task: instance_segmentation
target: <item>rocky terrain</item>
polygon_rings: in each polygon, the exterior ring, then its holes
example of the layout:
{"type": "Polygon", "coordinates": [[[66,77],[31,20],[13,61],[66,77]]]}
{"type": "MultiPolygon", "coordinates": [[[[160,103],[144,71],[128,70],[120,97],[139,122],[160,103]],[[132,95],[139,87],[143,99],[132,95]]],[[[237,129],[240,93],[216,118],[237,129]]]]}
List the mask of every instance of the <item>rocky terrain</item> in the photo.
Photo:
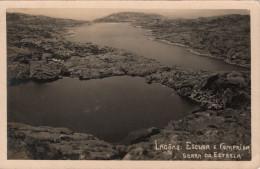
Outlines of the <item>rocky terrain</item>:
{"type": "Polygon", "coordinates": [[[46,126],[37,127],[33,127],[28,125],[16,123],[8,123],[8,158],[15,159],[62,159],[81,160],[85,159],[94,160],[105,160],[109,159],[114,158],[116,159],[120,152],[116,150],[116,146],[114,146],[108,143],[98,139],[92,135],[88,134],[80,133],[73,132],[66,128],[54,128],[46,126]]]}
{"type": "Polygon", "coordinates": [[[210,110],[200,111],[195,112],[181,120],[169,122],[164,128],[160,129],[157,133],[144,136],[137,141],[137,143],[128,146],[127,153],[123,159],[126,160],[150,160],[148,159],[157,160],[199,160],[196,158],[184,158],[183,153],[190,154],[202,154],[206,152],[213,154],[213,152],[227,154],[225,153],[231,154],[240,153],[242,158],[238,159],[225,158],[213,157],[208,159],[203,156],[198,159],[207,160],[250,160],[250,150],[244,151],[213,150],[214,145],[220,146],[222,142],[228,145],[250,145],[250,117],[246,111],[235,110],[227,108],[228,109],[214,111],[210,110]],[[189,149],[187,142],[198,145],[209,145],[211,149],[207,150],[189,149]],[[181,145],[180,150],[172,150],[168,148],[170,143],[171,146],[176,145],[181,145]],[[156,150],[155,147],[159,148],[159,144],[166,144],[167,148],[164,147],[162,150],[156,150]]]}
{"type": "MultiPolygon", "coordinates": [[[[8,122],[8,158],[24,159],[156,159],[170,160],[181,159],[180,155],[184,150],[176,153],[165,151],[154,151],[154,139],[163,142],[167,142],[184,144],[185,140],[202,144],[206,143],[217,144],[222,141],[228,144],[241,144],[250,145],[251,136],[250,132],[251,94],[251,82],[250,71],[238,72],[224,72],[220,73],[203,71],[186,70],[173,65],[164,65],[154,60],[141,57],[127,51],[104,46],[98,46],[91,43],[76,43],[65,40],[70,33],[68,27],[87,23],[87,22],[19,14],[7,14],[7,37],[8,85],[14,85],[30,80],[44,82],[57,80],[63,77],[77,77],[82,80],[126,75],[144,77],[147,83],[160,83],[176,90],[181,97],[199,103],[202,110],[194,112],[183,120],[170,122],[163,129],[150,129],[138,139],[132,141],[131,145],[113,145],[100,140],[91,135],[73,132],[67,129],[60,129],[48,127],[36,127],[15,123],[8,122]]],[[[242,155],[242,160],[250,160],[250,153],[246,152],[242,155]]],[[[212,160],[218,160],[218,158],[213,158],[212,160]]]]}
{"type": "Polygon", "coordinates": [[[222,59],[229,63],[246,67],[250,67],[250,22],[250,16],[246,15],[230,15],[214,17],[206,17],[195,19],[172,19],[160,15],[131,12],[122,12],[120,13],[112,14],[106,17],[95,20],[95,22],[130,22],[134,26],[141,27],[148,30],[148,34],[153,36],[157,40],[171,44],[187,46],[189,51],[202,55],[222,59]]]}
{"type": "MultiPolygon", "coordinates": [[[[214,111],[210,110],[200,111],[194,112],[182,120],[176,121],[171,121],[162,129],[151,128],[145,133],[137,139],[132,141],[132,144],[126,145],[113,145],[98,139],[92,135],[74,132],[64,128],[54,128],[45,126],[35,127],[23,124],[15,123],[8,123],[8,159],[48,159],[99,160],[113,160],[117,159],[130,160],[184,160],[183,153],[198,153],[198,150],[187,150],[187,140],[193,144],[204,145],[209,144],[211,149],[204,151],[208,153],[212,153],[213,145],[219,145],[224,142],[227,145],[240,145],[249,146],[251,138],[250,129],[250,116],[247,111],[227,108],[228,109],[214,111]],[[164,149],[162,150],[156,150],[155,142],[163,144],[179,145],[183,148],[179,150],[164,149]]],[[[244,151],[216,150],[213,152],[233,154],[236,153],[241,155],[241,158],[231,158],[215,157],[207,159],[202,156],[201,160],[250,160],[251,158],[251,148],[244,151]]],[[[200,160],[196,158],[188,158],[185,160],[200,160]]],[[[201,154],[205,152],[200,151],[201,154]]]]}

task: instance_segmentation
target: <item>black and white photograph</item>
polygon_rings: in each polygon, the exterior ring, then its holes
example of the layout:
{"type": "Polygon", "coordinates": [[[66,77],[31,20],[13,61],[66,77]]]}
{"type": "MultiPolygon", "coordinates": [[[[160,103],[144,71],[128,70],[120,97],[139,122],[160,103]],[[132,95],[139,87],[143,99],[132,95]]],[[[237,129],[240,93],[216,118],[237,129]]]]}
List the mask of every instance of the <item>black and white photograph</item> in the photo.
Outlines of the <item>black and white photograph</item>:
{"type": "Polygon", "coordinates": [[[6,8],[6,41],[7,113],[7,160],[80,160],[183,161],[252,161],[251,68],[251,18],[250,9],[177,9],[89,8],[6,8]]]}

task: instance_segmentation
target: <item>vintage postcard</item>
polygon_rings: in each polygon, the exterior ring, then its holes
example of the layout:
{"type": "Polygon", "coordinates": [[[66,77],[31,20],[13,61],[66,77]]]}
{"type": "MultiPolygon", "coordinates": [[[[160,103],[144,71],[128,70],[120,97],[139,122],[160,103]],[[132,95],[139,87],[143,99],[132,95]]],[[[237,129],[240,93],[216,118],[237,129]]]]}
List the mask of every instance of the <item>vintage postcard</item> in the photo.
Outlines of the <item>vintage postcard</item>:
{"type": "Polygon", "coordinates": [[[260,167],[259,148],[259,96],[259,3],[255,2],[167,2],[122,2],[100,1],[80,2],[1,2],[1,90],[3,94],[1,98],[1,168],[152,168],[255,168],[260,167]]]}

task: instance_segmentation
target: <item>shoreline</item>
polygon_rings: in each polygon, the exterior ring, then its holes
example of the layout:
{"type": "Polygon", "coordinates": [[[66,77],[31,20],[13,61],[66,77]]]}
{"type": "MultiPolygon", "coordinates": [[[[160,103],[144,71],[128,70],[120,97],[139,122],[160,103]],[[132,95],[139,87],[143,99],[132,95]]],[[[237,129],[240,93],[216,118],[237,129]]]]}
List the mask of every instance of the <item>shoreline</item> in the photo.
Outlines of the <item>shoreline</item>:
{"type": "MultiPolygon", "coordinates": [[[[37,36],[38,44],[33,40],[24,38],[23,41],[19,41],[15,36],[16,31],[10,32],[14,30],[20,31],[20,35],[25,37],[29,33],[23,29],[19,29],[19,26],[23,28],[25,25],[32,30],[35,28],[29,26],[35,24],[36,20],[28,15],[22,15],[29,24],[27,24],[21,19],[17,20],[17,16],[7,20],[10,29],[7,49],[9,50],[8,71],[10,74],[7,80],[23,80],[46,81],[57,80],[62,77],[76,77],[82,80],[95,79],[116,76],[136,76],[144,78],[146,83],[159,83],[175,90],[178,94],[199,104],[201,111],[189,112],[188,116],[178,121],[170,121],[161,129],[152,129],[133,143],[127,147],[121,145],[115,146],[101,140],[90,134],[78,133],[62,128],[42,127],[44,128],[18,124],[8,124],[8,159],[42,159],[105,160],[119,159],[130,160],[180,160],[183,151],[177,152],[176,154],[154,151],[154,139],[162,143],[170,142],[173,144],[188,140],[196,142],[200,144],[209,143],[217,143],[221,141],[230,144],[250,144],[251,138],[251,132],[250,128],[251,124],[251,92],[251,73],[239,71],[229,72],[211,72],[199,70],[193,70],[183,69],[177,66],[161,64],[155,60],[142,57],[130,52],[109,47],[102,47],[89,43],[75,43],[65,40],[65,35],[60,34],[65,32],[69,25],[53,24],[46,24],[42,26],[53,28],[53,27],[62,28],[62,30],[54,31],[53,38],[59,38],[58,41],[45,41],[48,37],[43,36],[47,29],[34,31],[37,36]],[[27,50],[26,45],[31,46],[32,50],[27,50]],[[42,52],[40,56],[34,54],[40,51],[42,52]],[[56,59],[64,61],[60,62],[56,59]],[[60,47],[63,52],[60,52],[60,47]]],[[[246,153],[243,159],[250,160],[251,155],[246,153]]],[[[49,18],[45,18],[46,22],[49,18]]]]}
{"type": "MultiPolygon", "coordinates": [[[[156,38],[157,37],[153,34],[151,29],[147,29],[142,26],[137,26],[130,22],[91,22],[89,23],[83,24],[88,26],[90,26],[89,25],[102,23],[109,24],[125,24],[126,26],[130,26],[135,28],[140,29],[144,31],[144,35],[148,37],[146,38],[149,40],[160,42],[174,46],[184,47],[186,51],[187,51],[193,54],[200,56],[210,57],[211,58],[221,60],[226,63],[228,64],[237,66],[243,68],[250,69],[251,67],[251,65],[245,64],[234,63],[223,58],[219,58],[212,55],[208,53],[202,53],[195,50],[197,49],[195,49],[190,46],[179,43],[172,42],[168,40],[156,38]]],[[[75,36],[75,32],[71,35],[75,36]]]]}
{"type": "Polygon", "coordinates": [[[151,33],[151,30],[145,30],[145,28],[141,28],[146,31],[148,32],[145,32],[145,35],[151,38],[146,38],[149,40],[160,42],[171,45],[175,46],[184,47],[186,51],[191,52],[189,53],[195,54],[201,56],[209,57],[215,59],[221,60],[226,63],[232,65],[233,65],[244,68],[250,69],[251,67],[251,65],[247,65],[243,64],[233,63],[223,58],[214,57],[213,55],[209,54],[204,54],[196,51],[196,49],[194,49],[191,47],[187,45],[185,45],[178,43],[174,43],[164,39],[160,39],[156,38],[154,34],[151,33]]]}
{"type": "MultiPolygon", "coordinates": [[[[169,144],[170,143],[173,145],[177,144],[184,147],[187,141],[197,144],[207,144],[212,146],[218,144],[241,145],[241,144],[250,146],[250,134],[246,134],[248,126],[250,123],[250,118],[243,119],[225,123],[225,126],[221,127],[222,120],[229,120],[228,116],[239,116],[243,111],[232,109],[226,109],[222,110],[211,111],[207,110],[199,110],[190,112],[187,116],[180,120],[167,122],[161,129],[152,127],[148,129],[138,137],[134,139],[128,144],[114,144],[100,139],[91,134],[78,132],[73,131],[65,127],[37,126],[33,126],[21,123],[11,122],[7,122],[8,138],[8,159],[26,159],[67,160],[157,160],[182,160],[182,153],[190,153],[190,150],[184,149],[175,152],[174,156],[164,151],[158,151],[153,143],[156,140],[161,143],[169,144]],[[213,132],[210,134],[216,127],[218,132],[224,133],[228,132],[229,136],[224,139],[216,137],[213,132]],[[186,132],[192,129],[196,132],[198,124],[206,127],[199,129],[209,134],[202,136],[199,131],[195,134],[191,134],[194,132],[186,132]],[[240,127],[240,120],[246,120],[245,128],[240,127]],[[80,152],[82,146],[90,154],[88,155],[81,151],[80,152]],[[230,132],[229,133],[230,128],[226,126],[238,126],[230,132]],[[236,134],[241,132],[246,133],[241,137],[236,134]],[[168,135],[178,135],[169,140],[168,135]],[[147,152],[144,154],[143,149],[147,152]],[[31,144],[35,142],[38,144],[31,144]],[[249,139],[244,139],[245,137],[249,139]]],[[[241,160],[250,160],[251,158],[250,153],[243,152],[241,156],[241,160]]],[[[198,160],[209,160],[204,158],[198,160]]],[[[210,160],[218,160],[214,158],[210,160]]]]}

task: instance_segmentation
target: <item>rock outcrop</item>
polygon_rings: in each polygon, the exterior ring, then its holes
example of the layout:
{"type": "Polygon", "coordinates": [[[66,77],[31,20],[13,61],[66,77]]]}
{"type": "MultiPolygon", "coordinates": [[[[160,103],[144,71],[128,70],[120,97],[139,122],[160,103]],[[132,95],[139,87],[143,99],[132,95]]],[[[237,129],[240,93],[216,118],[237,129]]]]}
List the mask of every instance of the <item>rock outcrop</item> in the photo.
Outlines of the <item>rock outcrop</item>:
{"type": "MultiPolygon", "coordinates": [[[[45,82],[56,80],[63,77],[77,77],[82,80],[126,75],[144,77],[147,83],[159,83],[174,89],[184,98],[199,103],[203,110],[192,113],[183,120],[170,122],[163,129],[151,129],[144,132],[129,145],[113,145],[88,134],[76,133],[66,129],[47,127],[33,127],[28,125],[8,122],[8,159],[15,159],[128,159],[179,160],[184,150],[175,152],[171,151],[154,151],[154,141],[176,144],[185,144],[185,139],[197,144],[218,144],[222,141],[228,144],[241,144],[250,145],[251,83],[250,71],[238,72],[214,72],[188,70],[172,65],[165,65],[154,60],[145,58],[124,50],[103,46],[98,46],[91,43],[76,43],[67,41],[64,34],[68,32],[67,27],[83,24],[87,22],[51,18],[47,17],[18,14],[7,14],[7,36],[8,86],[30,80],[45,82]]],[[[220,18],[199,19],[195,22],[215,23],[224,18],[230,22],[237,18],[239,25],[248,20],[246,16],[232,16],[220,18]]],[[[242,152],[242,160],[249,160],[251,156],[248,152],[242,152]]],[[[156,14],[156,20],[150,24],[156,33],[155,25],[161,22],[156,14]]],[[[138,15],[131,22],[144,24],[146,20],[141,22],[138,15]]],[[[188,29],[194,27],[181,20],[179,26],[185,23],[188,29]]],[[[219,160],[217,157],[210,160],[219,160]]],[[[160,26],[168,28],[164,24],[160,26]]],[[[246,26],[238,29],[245,29],[246,26]]],[[[215,50],[219,50],[217,45],[215,50]]]]}
{"type": "Polygon", "coordinates": [[[95,22],[130,22],[134,26],[141,27],[147,30],[147,34],[152,36],[154,39],[172,44],[180,44],[183,46],[187,46],[191,52],[224,60],[229,63],[246,67],[250,67],[250,49],[250,15],[231,15],[211,17],[204,17],[196,19],[171,19],[160,15],[131,12],[120,12],[122,13],[117,13],[95,20],[95,22]]]}
{"type": "Polygon", "coordinates": [[[183,153],[190,154],[201,154],[205,153],[212,154],[212,158],[206,158],[202,154],[201,158],[186,158],[186,160],[242,160],[250,160],[251,158],[250,140],[251,136],[250,129],[250,114],[246,111],[237,110],[228,108],[223,110],[214,111],[210,110],[193,112],[193,113],[181,120],[169,122],[163,129],[161,129],[159,134],[155,134],[144,139],[138,143],[128,146],[128,153],[124,156],[123,160],[162,160],[160,159],[169,160],[185,160],[183,153]],[[223,143],[226,145],[240,145],[249,146],[246,151],[234,150],[220,150],[219,146],[223,143]],[[199,151],[198,149],[189,149],[187,143],[198,145],[209,145],[211,149],[199,151]],[[240,154],[241,158],[232,158],[214,157],[214,152],[224,154],[240,154]],[[169,143],[171,146],[180,145],[181,148],[178,150],[169,148],[169,143]],[[166,145],[167,148],[160,148],[160,144],[166,145]],[[217,144],[217,149],[212,148],[217,144]]]}
{"type": "Polygon", "coordinates": [[[250,72],[234,72],[212,73],[206,72],[180,71],[172,70],[167,72],[159,73],[157,72],[146,77],[146,81],[149,83],[154,82],[158,82],[176,90],[177,90],[178,94],[198,103],[200,103],[201,107],[208,109],[222,109],[227,107],[236,108],[241,108],[250,109],[251,95],[251,89],[250,72]]]}
{"type": "Polygon", "coordinates": [[[68,159],[75,160],[106,160],[116,158],[120,155],[120,151],[116,149],[116,147],[111,144],[104,141],[98,139],[92,135],[88,134],[74,132],[66,128],[56,128],[45,126],[35,127],[23,124],[17,123],[8,123],[8,159],[42,159],[49,160],[62,159],[64,160],[68,159]]]}
{"type": "Polygon", "coordinates": [[[183,154],[201,154],[201,158],[186,158],[186,160],[251,160],[251,149],[250,145],[251,139],[250,124],[250,113],[246,110],[240,110],[227,108],[223,110],[209,110],[192,112],[190,115],[179,121],[170,121],[166,126],[161,129],[152,128],[147,130],[144,134],[134,140],[128,145],[118,145],[116,146],[98,139],[92,135],[73,132],[65,128],[54,128],[45,126],[37,127],[16,123],[8,123],[8,159],[61,159],[94,160],[110,160],[114,159],[133,160],[185,160],[183,154]],[[243,146],[247,148],[243,150],[220,149],[220,145],[243,146]],[[189,149],[188,145],[209,145],[209,149],[199,151],[198,149],[189,149]],[[205,158],[204,153],[211,154],[213,158],[205,158]],[[214,155],[214,153],[228,155],[228,158],[223,156],[214,155]],[[213,149],[215,144],[218,149],[213,149]]]}

